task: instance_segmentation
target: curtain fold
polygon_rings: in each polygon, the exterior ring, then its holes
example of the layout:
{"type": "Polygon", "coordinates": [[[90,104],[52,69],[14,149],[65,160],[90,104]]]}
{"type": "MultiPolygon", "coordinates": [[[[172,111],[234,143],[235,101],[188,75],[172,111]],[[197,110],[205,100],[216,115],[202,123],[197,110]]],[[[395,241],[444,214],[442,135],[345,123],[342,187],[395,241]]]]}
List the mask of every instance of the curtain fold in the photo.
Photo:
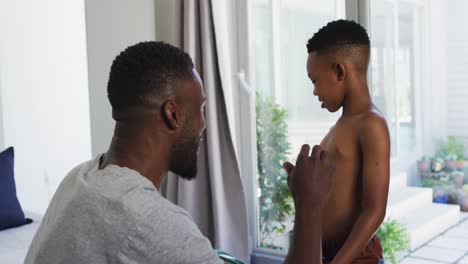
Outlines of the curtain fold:
{"type": "Polygon", "coordinates": [[[187,210],[191,215],[204,235],[210,239],[214,247],[228,252],[242,260],[249,262],[248,237],[248,226],[246,202],[243,183],[235,150],[230,127],[235,124],[230,124],[220,72],[227,72],[220,69],[227,62],[224,58],[222,65],[218,57],[213,20],[212,4],[210,0],[180,0],[175,3],[179,7],[180,15],[180,25],[175,25],[175,30],[179,30],[179,46],[190,54],[202,78],[207,99],[205,112],[207,123],[204,139],[201,143],[198,164],[199,171],[195,180],[187,181],[179,178],[175,175],[169,174],[162,189],[163,195],[171,201],[187,210]]]}

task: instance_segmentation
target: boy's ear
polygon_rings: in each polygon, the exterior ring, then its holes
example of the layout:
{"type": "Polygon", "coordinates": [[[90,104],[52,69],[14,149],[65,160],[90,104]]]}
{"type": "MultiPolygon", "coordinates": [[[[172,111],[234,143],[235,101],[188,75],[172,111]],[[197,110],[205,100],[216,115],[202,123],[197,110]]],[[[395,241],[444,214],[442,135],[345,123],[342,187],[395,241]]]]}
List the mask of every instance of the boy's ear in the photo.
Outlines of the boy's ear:
{"type": "Polygon", "coordinates": [[[162,113],[163,117],[166,122],[166,124],[170,130],[177,130],[181,122],[182,115],[180,107],[174,100],[169,100],[165,102],[164,101],[162,108],[162,113]]]}
{"type": "Polygon", "coordinates": [[[345,64],[336,63],[334,66],[335,73],[337,78],[337,81],[343,81],[345,77],[346,73],[346,69],[344,65],[345,64]]]}

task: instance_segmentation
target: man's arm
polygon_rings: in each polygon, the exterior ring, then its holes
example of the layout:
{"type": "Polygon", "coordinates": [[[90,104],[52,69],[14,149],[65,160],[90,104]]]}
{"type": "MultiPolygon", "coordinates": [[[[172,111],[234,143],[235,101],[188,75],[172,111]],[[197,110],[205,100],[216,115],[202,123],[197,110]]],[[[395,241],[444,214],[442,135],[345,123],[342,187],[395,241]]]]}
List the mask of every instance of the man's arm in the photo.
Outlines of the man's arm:
{"type": "Polygon", "coordinates": [[[349,236],[340,250],[331,263],[348,263],[357,257],[364,249],[383,221],[385,216],[388,194],[389,184],[390,142],[388,129],[384,119],[376,115],[370,115],[366,120],[360,134],[360,145],[362,153],[362,160],[363,164],[362,171],[362,188],[363,196],[362,206],[363,210],[356,222],[349,236]]]}
{"type": "Polygon", "coordinates": [[[284,167],[288,174],[288,184],[292,193],[296,209],[294,232],[292,242],[285,263],[294,264],[310,263],[315,264],[322,263],[321,233],[322,229],[322,223],[321,223],[323,207],[328,195],[330,187],[330,178],[334,171],[333,166],[329,163],[327,153],[318,146],[314,147],[309,157],[310,147],[304,144],[298,156],[296,166],[285,162],[284,167]]]}
{"type": "Polygon", "coordinates": [[[305,205],[308,208],[296,208],[296,212],[293,235],[288,255],[285,261],[286,264],[307,263],[317,264],[322,262],[322,248],[321,244],[322,240],[321,233],[322,235],[322,223],[321,221],[323,208],[316,206],[315,208],[305,205]]]}

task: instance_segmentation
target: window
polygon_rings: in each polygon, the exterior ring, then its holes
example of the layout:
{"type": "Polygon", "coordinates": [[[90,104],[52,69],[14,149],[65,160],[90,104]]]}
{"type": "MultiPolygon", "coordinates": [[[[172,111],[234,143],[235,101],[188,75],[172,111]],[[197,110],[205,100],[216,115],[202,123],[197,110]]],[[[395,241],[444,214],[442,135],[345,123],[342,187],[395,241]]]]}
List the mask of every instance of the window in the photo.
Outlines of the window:
{"type": "Polygon", "coordinates": [[[392,156],[402,161],[412,160],[409,157],[414,157],[417,150],[417,141],[416,137],[421,120],[417,116],[417,109],[421,80],[419,79],[423,70],[421,61],[424,50],[421,40],[423,32],[420,23],[420,18],[424,5],[409,1],[377,0],[371,2],[370,10],[371,20],[370,32],[371,42],[371,89],[374,101],[387,118],[392,141],[392,156]]]}
{"type": "MultiPolygon", "coordinates": [[[[314,33],[328,22],[350,15],[352,7],[343,0],[329,1],[291,0],[250,0],[249,4],[250,16],[250,38],[253,57],[250,62],[253,66],[252,86],[256,93],[257,183],[256,196],[258,200],[257,219],[258,223],[257,246],[285,253],[289,245],[288,233],[292,226],[293,207],[286,187],[286,176],[281,167],[282,160],[294,160],[302,144],[318,144],[338,118],[339,113],[331,114],[321,108],[306,73],[306,42],[314,33]]],[[[370,6],[360,5],[358,9],[369,8],[370,12],[371,61],[369,83],[374,101],[387,117],[392,141],[392,157],[401,164],[413,157],[418,149],[418,135],[421,125],[421,114],[417,107],[421,103],[417,100],[420,89],[422,69],[422,39],[421,15],[424,5],[416,1],[377,0],[369,1],[370,6]]]]}
{"type": "MultiPolygon", "coordinates": [[[[256,187],[251,190],[249,203],[255,204],[252,223],[255,249],[264,253],[281,255],[287,252],[289,245],[288,231],[293,227],[292,218],[294,213],[286,184],[286,176],[281,167],[281,162],[285,160],[293,161],[302,143],[318,144],[339,116],[322,110],[313,94],[313,87],[306,75],[306,42],[318,29],[330,21],[343,18],[356,20],[366,27],[371,39],[371,58],[368,79],[369,88],[374,102],[386,116],[392,143],[391,177],[398,176],[402,171],[409,177],[405,183],[418,184],[415,161],[423,155],[433,156],[440,140],[452,135],[464,138],[466,143],[468,139],[468,116],[465,109],[468,104],[467,74],[468,34],[465,28],[468,2],[463,0],[442,1],[420,0],[337,0],[333,1],[287,0],[246,0],[249,16],[249,61],[250,71],[249,82],[256,95],[256,121],[251,132],[257,143],[256,152],[250,149],[252,163],[256,165],[257,171],[243,174],[254,174],[256,187]]],[[[424,226],[431,226],[433,234],[444,231],[430,224],[436,219],[428,219],[424,226]]],[[[430,201],[420,209],[430,211],[430,201]]]]}
{"type": "Polygon", "coordinates": [[[320,141],[337,119],[338,115],[328,113],[321,108],[317,98],[313,94],[313,88],[307,76],[306,69],[307,52],[306,47],[307,40],[320,28],[328,22],[345,16],[345,0],[334,1],[288,0],[250,0],[251,20],[250,29],[254,58],[252,62],[254,66],[253,87],[256,91],[257,133],[258,183],[257,196],[259,200],[259,222],[258,245],[262,247],[271,248],[284,253],[288,250],[288,232],[292,227],[293,206],[286,183],[286,176],[281,166],[281,161],[294,159],[302,144],[306,143],[315,144],[320,141]]]}

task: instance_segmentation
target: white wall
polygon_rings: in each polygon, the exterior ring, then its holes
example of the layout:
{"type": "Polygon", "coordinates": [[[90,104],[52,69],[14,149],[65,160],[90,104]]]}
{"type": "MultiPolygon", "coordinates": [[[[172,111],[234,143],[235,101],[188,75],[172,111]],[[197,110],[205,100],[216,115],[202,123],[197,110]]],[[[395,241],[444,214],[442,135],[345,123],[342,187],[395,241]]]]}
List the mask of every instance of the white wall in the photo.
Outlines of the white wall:
{"type": "Polygon", "coordinates": [[[107,96],[107,85],[111,63],[115,57],[128,46],[135,44],[141,41],[155,40],[155,8],[153,0],[140,0],[136,1],[122,0],[86,0],[86,22],[88,54],[89,84],[89,93],[91,116],[92,152],[94,157],[100,153],[106,152],[112,136],[115,123],[112,118],[111,113],[111,108],[107,96]]]}
{"type": "Polygon", "coordinates": [[[3,111],[3,128],[4,146],[15,146],[16,180],[19,199],[25,209],[43,213],[59,183],[69,170],[78,164],[91,158],[91,149],[86,54],[85,12],[84,1],[58,0],[18,0],[12,1],[0,0],[0,59],[1,103],[3,111]]]}
{"type": "Polygon", "coordinates": [[[431,0],[428,20],[426,29],[429,33],[426,41],[430,47],[428,56],[430,67],[430,71],[422,76],[431,76],[422,87],[423,92],[424,122],[423,132],[424,136],[423,149],[423,154],[430,155],[435,153],[438,141],[450,135],[462,136],[468,139],[468,117],[466,108],[468,104],[468,28],[459,25],[465,25],[468,8],[468,2],[463,0],[446,1],[442,0],[431,0]]]}
{"type": "Polygon", "coordinates": [[[155,18],[156,36],[157,40],[166,42],[171,44],[178,47],[181,43],[181,27],[177,27],[180,23],[180,19],[182,4],[180,0],[154,0],[155,10],[155,18]]]}
{"type": "Polygon", "coordinates": [[[447,90],[447,130],[448,135],[462,136],[468,139],[468,50],[468,28],[460,25],[467,25],[466,15],[468,12],[468,1],[464,0],[452,0],[446,4],[446,36],[447,45],[446,49],[447,61],[447,66],[446,70],[447,78],[447,82],[445,87],[447,90]]]}
{"type": "MultiPolygon", "coordinates": [[[[445,0],[430,0],[424,10],[425,14],[422,24],[423,36],[421,41],[426,48],[423,52],[419,66],[421,71],[421,77],[420,97],[416,106],[423,111],[417,111],[416,120],[421,120],[422,124],[418,124],[417,139],[420,146],[415,156],[410,158],[414,161],[418,159],[423,155],[427,155],[431,156],[435,154],[438,141],[447,136],[447,122],[446,118],[447,104],[447,92],[446,85],[447,81],[446,70],[446,40],[445,36],[446,28],[446,4],[445,0]]],[[[413,162],[411,166],[407,168],[409,185],[419,185],[419,177],[415,162],[413,162]]]]}
{"type": "Polygon", "coordinates": [[[426,24],[427,40],[425,43],[429,43],[428,55],[425,62],[430,65],[428,71],[423,73],[422,76],[429,76],[429,78],[424,80],[422,86],[422,103],[424,120],[423,129],[423,154],[430,155],[436,151],[436,143],[447,134],[447,125],[445,116],[447,109],[447,84],[446,68],[447,64],[446,55],[446,40],[445,36],[446,28],[446,18],[445,14],[446,2],[443,0],[433,0],[429,2],[429,11],[426,24]]]}

